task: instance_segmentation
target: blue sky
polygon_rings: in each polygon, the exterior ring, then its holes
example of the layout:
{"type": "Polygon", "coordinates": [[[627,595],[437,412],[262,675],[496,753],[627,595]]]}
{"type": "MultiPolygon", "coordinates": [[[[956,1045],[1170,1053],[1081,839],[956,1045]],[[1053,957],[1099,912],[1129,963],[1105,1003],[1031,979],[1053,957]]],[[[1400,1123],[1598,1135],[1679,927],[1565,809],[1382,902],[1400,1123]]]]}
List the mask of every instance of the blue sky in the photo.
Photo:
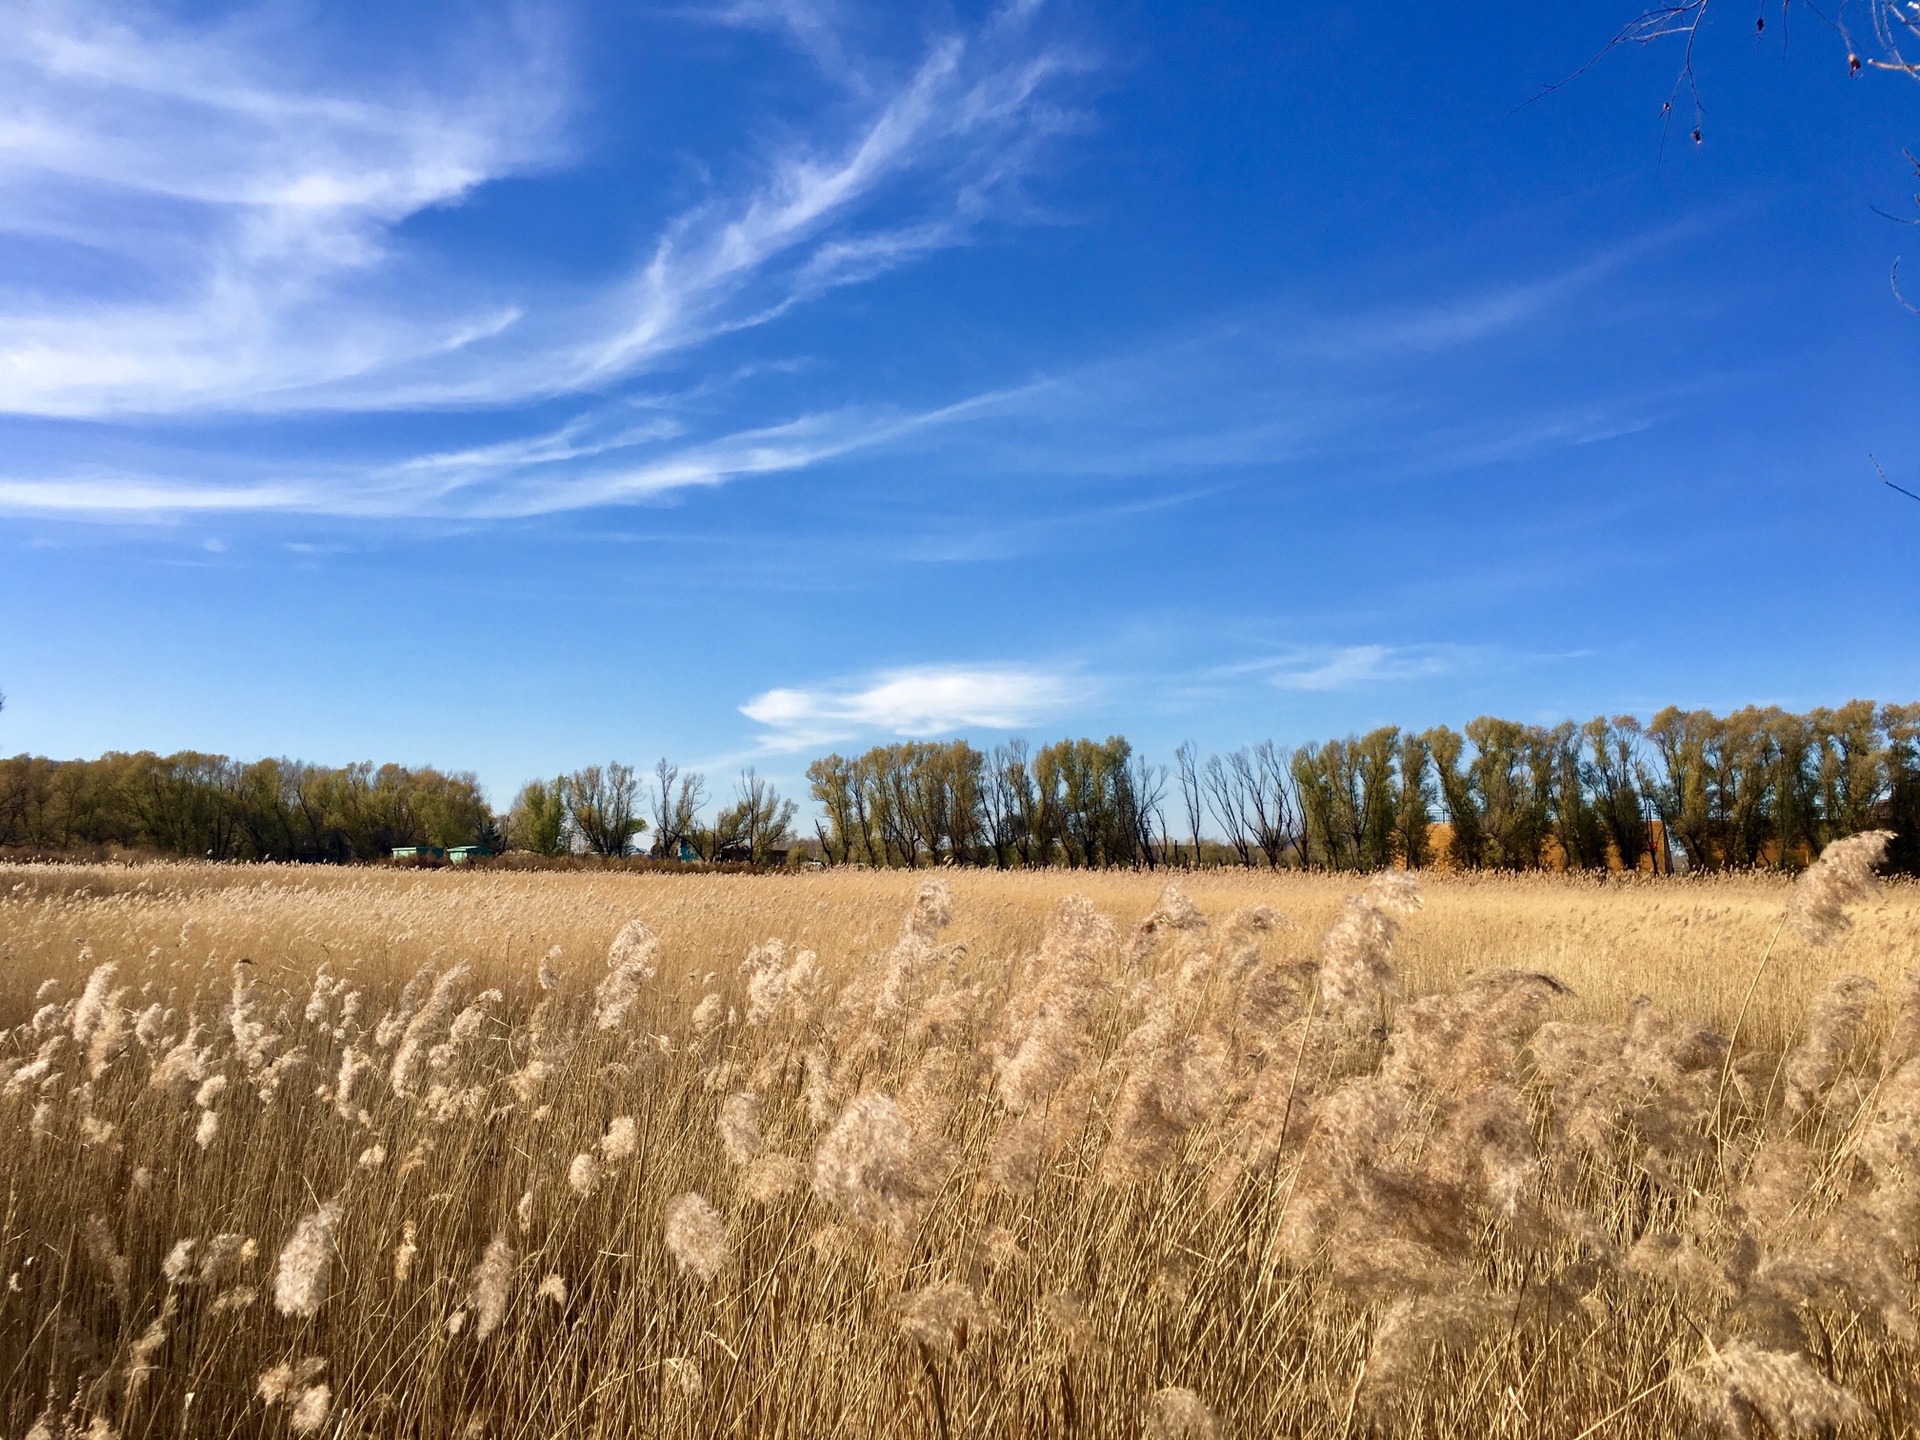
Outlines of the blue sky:
{"type": "Polygon", "coordinates": [[[1844,42],[1806,13],[1755,38],[1750,12],[1716,14],[1697,51],[1706,144],[1660,118],[1681,57],[1670,47],[1618,52],[1542,100],[1632,14],[1623,6],[926,5],[750,0],[702,5],[160,6],[24,2],[0,41],[0,751],[209,750],[474,768],[502,805],[520,781],[599,759],[672,757],[723,776],[750,761],[796,790],[807,757],[902,736],[1125,733],[1153,754],[1465,719],[1920,697],[1919,505],[1879,486],[1868,452],[1904,483],[1920,478],[1920,327],[1888,286],[1912,201],[1918,91],[1898,76],[1847,77],[1844,42]]]}

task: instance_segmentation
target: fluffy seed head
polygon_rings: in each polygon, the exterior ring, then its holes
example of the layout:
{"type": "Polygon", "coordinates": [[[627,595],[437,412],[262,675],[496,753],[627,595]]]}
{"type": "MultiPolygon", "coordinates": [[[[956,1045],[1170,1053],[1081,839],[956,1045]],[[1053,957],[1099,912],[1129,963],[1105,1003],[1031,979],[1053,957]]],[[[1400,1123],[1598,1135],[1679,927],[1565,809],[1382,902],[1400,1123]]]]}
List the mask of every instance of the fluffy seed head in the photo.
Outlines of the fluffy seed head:
{"type": "Polygon", "coordinates": [[[946,880],[938,876],[929,876],[918,885],[903,924],[903,933],[910,933],[929,938],[951,923],[953,911],[953,898],[951,888],[946,880]]]}
{"type": "Polygon", "coordinates": [[[636,1123],[632,1117],[622,1116],[612,1120],[600,1144],[601,1154],[608,1163],[622,1163],[632,1158],[637,1151],[638,1140],[636,1123]]]}
{"type": "Polygon", "coordinates": [[[1016,1115],[1038,1107],[1063,1086],[1080,1065],[1093,1004],[1103,987],[1098,964],[1114,939],[1112,925],[1083,897],[1073,896],[1061,902],[1052,915],[1039,953],[1029,962],[1026,982],[1008,1005],[1008,1027],[1011,1032],[997,1082],[1000,1098],[1016,1115]]]}
{"type": "Polygon", "coordinates": [[[719,1116],[719,1132],[728,1159],[734,1166],[744,1166],[753,1160],[765,1146],[760,1127],[763,1104],[758,1094],[740,1093],[732,1096],[722,1105],[719,1116]]]}
{"type": "Polygon", "coordinates": [[[257,1256],[258,1244],[247,1236],[233,1232],[221,1232],[208,1241],[201,1253],[198,1278],[201,1284],[219,1285],[237,1273],[257,1256]]]}
{"type": "Polygon", "coordinates": [[[1879,988],[1867,975],[1842,975],[1828,984],[1810,1008],[1804,1038],[1786,1059],[1783,1069],[1787,1092],[1786,1099],[1789,1113],[1802,1114],[1832,1086],[1848,1055],[1866,1025],[1868,1009],[1879,988]]]}
{"type": "Polygon", "coordinates": [[[1390,960],[1397,924],[1393,916],[1414,910],[1421,904],[1416,882],[1408,872],[1381,872],[1358,894],[1349,898],[1341,916],[1325,936],[1319,979],[1321,998],[1329,1016],[1349,1027],[1369,1024],[1382,998],[1395,994],[1399,982],[1390,960]]]}
{"type": "Polygon", "coordinates": [[[1156,1392],[1150,1400],[1146,1420],[1147,1440],[1217,1440],[1221,1433],[1220,1423],[1212,1411],[1194,1390],[1184,1387],[1167,1387],[1156,1392]]]}
{"type": "Polygon", "coordinates": [[[690,1016],[690,1025],[695,1035],[705,1036],[719,1028],[724,1021],[727,1006],[719,993],[709,993],[696,1005],[690,1016]]]}
{"type": "Polygon", "coordinates": [[[596,991],[595,1025],[602,1030],[618,1029],[624,1022],[628,1011],[639,995],[641,984],[654,978],[658,941],[653,931],[639,919],[628,922],[616,935],[610,947],[608,959],[609,972],[596,991]]]}
{"type": "Polygon", "coordinates": [[[1158,902],[1135,926],[1129,941],[1126,957],[1129,966],[1136,966],[1151,949],[1159,936],[1166,933],[1196,932],[1205,929],[1208,923],[1206,916],[1178,886],[1169,883],[1163,890],[1158,902]]]}
{"type": "Polygon", "coordinates": [[[690,1192],[675,1197],[667,1203],[665,1215],[665,1241],[683,1273],[693,1272],[702,1282],[710,1282],[727,1263],[729,1256],[728,1238],[724,1220],[705,1198],[697,1193],[690,1192]]]}
{"type": "Polygon", "coordinates": [[[851,1101],[815,1153],[812,1188],[819,1197],[842,1208],[855,1220],[882,1227],[896,1235],[902,1234],[937,1187],[946,1167],[939,1148],[919,1141],[890,1097],[873,1093],[851,1101]]]}
{"type": "Polygon", "coordinates": [[[761,1204],[770,1204],[806,1185],[809,1171],[804,1161],[788,1155],[768,1154],[755,1159],[743,1172],[742,1188],[749,1197],[761,1204]]]}
{"type": "Polygon", "coordinates": [[[901,1303],[898,1320],[902,1333],[941,1354],[949,1355],[965,1348],[970,1338],[986,1332],[992,1326],[990,1317],[973,1290],[959,1282],[944,1282],[925,1287],[906,1296],[901,1303]]]}
{"type": "Polygon", "coordinates": [[[306,1318],[313,1316],[327,1297],[331,1263],[335,1250],[335,1231],[342,1216],[342,1207],[338,1201],[330,1201],[300,1221],[293,1236],[281,1251],[275,1278],[275,1306],[281,1314],[306,1318]]]}
{"type": "Polygon", "coordinates": [[[294,1385],[294,1371],[291,1363],[283,1361],[260,1375],[256,1384],[256,1393],[263,1402],[271,1406],[283,1402],[294,1385]]]}
{"type": "Polygon", "coordinates": [[[473,1275],[472,1305],[476,1318],[475,1339],[480,1342],[486,1341],[499,1329],[504,1319],[516,1261],[516,1254],[503,1235],[497,1234],[490,1243],[473,1275]]]}
{"type": "Polygon", "coordinates": [[[690,1357],[671,1357],[663,1362],[663,1370],[682,1396],[689,1401],[699,1399],[706,1392],[698,1361],[690,1357]]]}
{"type": "Polygon", "coordinates": [[[416,1240],[417,1226],[413,1220],[404,1221],[402,1241],[395,1251],[394,1262],[394,1278],[396,1283],[403,1285],[409,1282],[418,1252],[416,1240]]]}
{"type": "Polygon", "coordinates": [[[434,1032],[444,1023],[457,1002],[458,991],[469,975],[471,969],[463,964],[452,968],[438,979],[427,1002],[407,1025],[394,1059],[390,1074],[390,1082],[397,1095],[409,1094],[413,1070],[424,1050],[428,1047],[434,1032]]]}
{"type": "Polygon", "coordinates": [[[1801,1352],[1768,1350],[1744,1339],[1737,1339],[1715,1348],[1695,1367],[1683,1374],[1677,1384],[1681,1394],[1699,1414],[1736,1440],[1760,1436],[1811,1436],[1824,1434],[1861,1421],[1865,1410],[1854,1393],[1824,1378],[1801,1352]]]}
{"type": "Polygon", "coordinates": [[[1893,832],[1877,829],[1830,842],[1813,865],[1796,882],[1786,913],[1787,922],[1805,942],[1818,946],[1833,944],[1851,925],[1846,906],[1870,898],[1879,889],[1873,869],[1884,860],[1893,832]]]}
{"type": "Polygon", "coordinates": [[[155,1357],[166,1342],[169,1322],[174,1316],[177,1305],[177,1296],[169,1291],[160,1313],[148,1326],[130,1348],[126,1376],[126,1393],[130,1403],[136,1399],[155,1369],[155,1357]]]}
{"type": "Polygon", "coordinates": [[[111,983],[117,968],[115,962],[106,962],[94,968],[70,1016],[71,1034],[76,1045],[88,1045],[96,1027],[105,1019],[108,1010],[111,983]]]}
{"type": "Polygon", "coordinates": [[[85,1229],[85,1243],[89,1259],[100,1274],[101,1279],[110,1285],[115,1292],[123,1297],[127,1294],[131,1271],[130,1262],[127,1256],[120,1252],[113,1234],[104,1218],[98,1214],[91,1214],[87,1218],[85,1229]]]}
{"type": "Polygon", "coordinates": [[[294,1402],[289,1418],[289,1428],[294,1434],[305,1435],[316,1433],[325,1425],[330,1411],[331,1391],[327,1384],[319,1384],[302,1390],[294,1402]]]}

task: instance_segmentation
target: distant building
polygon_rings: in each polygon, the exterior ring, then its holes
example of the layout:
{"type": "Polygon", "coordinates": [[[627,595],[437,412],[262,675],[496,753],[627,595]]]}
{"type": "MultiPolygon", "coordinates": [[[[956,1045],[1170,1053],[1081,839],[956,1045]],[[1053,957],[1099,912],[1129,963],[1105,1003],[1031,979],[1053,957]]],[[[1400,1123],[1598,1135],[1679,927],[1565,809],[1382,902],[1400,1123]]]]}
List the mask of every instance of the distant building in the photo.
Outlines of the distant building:
{"type": "Polygon", "coordinates": [[[491,857],[494,852],[490,847],[483,845],[470,845],[451,848],[447,853],[447,858],[451,864],[460,865],[473,860],[491,857]]]}
{"type": "Polygon", "coordinates": [[[432,845],[396,847],[391,851],[391,858],[396,862],[427,863],[441,862],[447,859],[447,851],[441,847],[432,845]]]}

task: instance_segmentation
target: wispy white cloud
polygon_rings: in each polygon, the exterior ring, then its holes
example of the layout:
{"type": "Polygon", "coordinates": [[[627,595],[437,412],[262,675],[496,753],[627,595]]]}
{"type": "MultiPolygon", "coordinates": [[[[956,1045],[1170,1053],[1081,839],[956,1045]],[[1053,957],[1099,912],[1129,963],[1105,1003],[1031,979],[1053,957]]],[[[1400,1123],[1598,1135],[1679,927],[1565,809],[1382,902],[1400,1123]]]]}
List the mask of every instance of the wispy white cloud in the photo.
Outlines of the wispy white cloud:
{"type": "Polygon", "coordinates": [[[835,147],[802,147],[778,159],[762,183],[742,201],[705,207],[677,219],[617,303],[626,320],[576,354],[573,384],[582,386],[641,367],[655,358],[726,331],[763,323],[830,288],[866,280],[920,255],[956,242],[986,210],[986,194],[1009,173],[1009,157],[1026,155],[1034,139],[1054,122],[1053,112],[1038,102],[1047,84],[1078,66],[1075,57],[1055,49],[1025,50],[996,29],[980,36],[949,35],[937,41],[907,82],[890,94],[848,143],[835,147]],[[870,199],[910,174],[932,174],[941,179],[933,211],[911,225],[844,231],[840,227],[870,199]]]}
{"type": "MultiPolygon", "coordinates": [[[[301,34],[260,24],[190,27],[151,9],[37,1],[9,18],[0,50],[0,238],[109,254],[130,292],[111,299],[52,288],[0,290],[0,411],[79,418],[218,410],[289,411],[504,404],[600,388],[724,333],[763,324],[805,301],[963,240],[1060,114],[1045,97],[1078,60],[1002,21],[938,37],[906,77],[859,100],[852,125],[786,143],[738,183],[674,218],[623,281],[584,294],[540,277],[516,293],[429,268],[399,237],[399,226],[428,209],[458,204],[483,184],[560,159],[569,88],[559,38],[520,18],[496,24],[493,43],[469,39],[417,57],[406,75],[311,78],[297,63],[301,34]],[[911,180],[910,218],[868,212],[911,180]]],[[[826,13],[796,4],[759,7],[809,35],[831,34],[826,13]]]]}
{"type": "MultiPolygon", "coordinates": [[[[458,204],[487,182],[562,159],[569,90],[558,37],[522,21],[497,21],[491,39],[422,56],[409,78],[326,74],[288,59],[298,35],[257,22],[193,28],[153,10],[33,1],[20,28],[0,33],[0,245],[27,237],[110,254],[128,280],[122,296],[0,286],[0,412],[114,421],[147,415],[514,406],[561,397],[577,414],[532,435],[355,462],[154,450],[145,469],[120,444],[104,462],[77,445],[0,463],[0,510],[102,518],[245,511],[372,517],[504,518],[637,502],[748,476],[798,471],[971,424],[970,454],[997,474],[1151,476],[1190,492],[1192,472],[1417,450],[1429,462],[1464,466],[1604,437],[1644,423],[1599,406],[1471,421],[1423,407],[1419,384],[1389,371],[1526,327],[1621,265],[1633,246],[1553,275],[1411,309],[1313,317],[1241,316],[1202,334],[931,408],[907,409],[873,397],[745,415],[683,399],[606,399],[716,340],[971,238],[1070,117],[1058,107],[1063,81],[1086,63],[1073,50],[1035,38],[1032,4],[1008,4],[975,30],[942,33],[904,70],[865,65],[811,133],[795,134],[666,225],[622,279],[601,290],[480,291],[456,274],[429,282],[401,227],[425,209],[458,204]]],[[[737,27],[774,27],[817,58],[845,53],[835,6],[806,0],[746,0],[702,9],[699,18],[737,27]]]]}
{"type": "Polygon", "coordinates": [[[1080,696],[1083,686],[1067,675],[1023,666],[928,666],[889,671],[848,684],[767,690],[740,707],[741,713],[765,728],[761,747],[768,752],[795,750],[867,735],[922,737],[968,729],[1011,730],[1038,722],[1059,712],[1080,696]]]}
{"type": "Polygon", "coordinates": [[[829,460],[883,447],[997,409],[1019,392],[993,392],[932,410],[906,413],[853,410],[807,414],[790,421],[693,440],[670,418],[639,419],[600,412],[541,435],[484,446],[429,453],[375,467],[306,467],[270,478],[229,481],[197,476],[131,473],[94,467],[50,477],[0,477],[0,513],[28,513],[82,519],[138,519],[197,513],[270,513],[357,518],[513,519],[640,502],[749,476],[801,471],[829,460]]]}
{"type": "Polygon", "coordinates": [[[51,280],[0,286],[0,411],[76,417],[254,404],[405,362],[449,355],[512,324],[512,305],[463,303],[417,274],[396,294],[394,227],[426,209],[456,203],[485,182],[553,160],[567,95],[552,31],[518,16],[492,20],[475,10],[460,44],[414,51],[407,75],[314,76],[309,60],[321,37],[259,16],[190,26],[147,6],[33,0],[11,7],[0,43],[0,238],[113,274],[110,293],[51,280]]]}
{"type": "Polygon", "coordinates": [[[1327,357],[1351,359],[1376,356],[1432,354],[1468,346],[1536,322],[1625,269],[1628,265],[1697,230],[1696,224],[1686,223],[1649,230],[1552,273],[1492,285],[1464,294],[1444,296],[1416,304],[1379,307],[1320,325],[1308,344],[1327,357]]]}
{"type": "Polygon", "coordinates": [[[1458,646],[1396,646],[1381,644],[1366,644],[1297,652],[1281,659],[1253,662],[1243,668],[1265,671],[1273,684],[1285,689],[1313,692],[1341,691],[1373,685],[1430,678],[1458,671],[1471,657],[1458,646]]]}
{"type": "Polygon", "coordinates": [[[152,477],[92,471],[56,479],[0,479],[0,511],[61,516],[76,519],[107,519],[217,513],[243,514],[296,512],[313,507],[320,493],[315,487],[299,483],[257,483],[217,485],[152,477]]]}
{"type": "Polygon", "coordinates": [[[827,0],[728,0],[724,3],[679,9],[670,13],[701,23],[777,33],[817,64],[824,75],[858,93],[865,93],[871,88],[864,68],[851,56],[841,39],[842,7],[827,0]]]}
{"type": "Polygon", "coordinates": [[[1482,378],[1528,361],[1547,335],[1561,337],[1594,321],[1589,302],[1599,284],[1663,237],[1631,242],[1552,272],[1407,304],[1304,308],[1269,299],[1160,340],[1056,371],[1029,383],[993,415],[1006,421],[976,443],[1002,470],[1063,476],[1156,477],[1164,487],[1188,487],[1195,472],[1259,469],[1277,477],[1364,466],[1371,477],[1465,469],[1583,446],[1645,430],[1672,405],[1667,392],[1593,395],[1594,385],[1555,390],[1507,384],[1498,402],[1460,403],[1461,375],[1482,378]]]}

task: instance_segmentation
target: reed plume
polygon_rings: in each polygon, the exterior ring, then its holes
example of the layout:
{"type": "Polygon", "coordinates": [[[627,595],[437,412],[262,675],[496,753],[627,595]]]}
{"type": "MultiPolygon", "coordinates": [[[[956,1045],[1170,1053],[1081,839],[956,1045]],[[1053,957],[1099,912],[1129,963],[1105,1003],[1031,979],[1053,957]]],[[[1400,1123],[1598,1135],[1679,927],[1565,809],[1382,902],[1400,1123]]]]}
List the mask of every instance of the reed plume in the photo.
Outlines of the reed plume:
{"type": "Polygon", "coordinates": [[[1819,946],[1832,945],[1852,926],[1846,907],[1871,898],[1879,890],[1874,868],[1882,863],[1894,835],[1888,830],[1865,832],[1828,843],[1817,860],[1797,880],[1786,913],[1786,923],[1808,944],[1819,946]]]}
{"type": "Polygon", "coordinates": [[[835,1205],[856,1220],[900,1237],[909,1228],[943,1179],[950,1157],[936,1138],[917,1136],[889,1097],[874,1092],[851,1101],[814,1153],[813,1190],[819,1198],[835,1205]]]}
{"type": "Polygon", "coordinates": [[[654,932],[640,920],[632,919],[617,933],[608,951],[608,973],[596,990],[595,1025],[599,1030],[617,1030],[624,1024],[628,1012],[639,997],[642,985],[655,978],[659,942],[654,932]]]}
{"type": "Polygon", "coordinates": [[[1348,900],[1340,918],[1324,938],[1318,982],[1322,1005],[1332,1022],[1348,1028],[1363,1028],[1378,1020],[1381,1005],[1397,994],[1400,981],[1390,961],[1398,925],[1395,916],[1416,910],[1422,904],[1414,878],[1408,872],[1383,872],[1348,900]]]}
{"type": "MultiPolygon", "coordinates": [[[[103,1021],[109,1008],[109,998],[112,982],[118,968],[115,962],[106,962],[99,965],[92,971],[80,996],[73,1006],[69,1022],[75,1046],[84,1046],[89,1044],[94,1031],[103,1021]]],[[[91,958],[91,951],[83,951],[82,960],[91,958]]]]}
{"type": "Polygon", "coordinates": [[[1145,1429],[1148,1440],[1218,1440],[1222,1433],[1220,1421],[1195,1390],[1185,1387],[1166,1387],[1155,1392],[1149,1401],[1145,1429]]]}
{"type": "Polygon", "coordinates": [[[764,1106],[760,1096],[750,1093],[740,1093],[730,1097],[721,1107],[719,1118],[719,1130],[724,1151],[730,1163],[736,1166],[746,1166],[760,1154],[765,1143],[761,1130],[761,1118],[764,1106]]]}
{"type": "Polygon", "coordinates": [[[403,1286],[409,1282],[418,1254],[416,1221],[408,1220],[403,1223],[402,1238],[394,1253],[393,1274],[395,1283],[403,1286]]]}
{"type": "Polygon", "coordinates": [[[705,1385],[698,1361],[692,1357],[674,1356],[663,1361],[663,1370],[681,1398],[686,1401],[699,1400],[705,1393],[705,1385]]]}
{"type": "Polygon", "coordinates": [[[619,1116],[609,1122],[607,1130],[600,1143],[601,1156],[608,1164],[620,1164],[632,1159],[638,1148],[638,1130],[635,1120],[629,1116],[619,1116]]]}
{"type": "Polygon", "coordinates": [[[438,978],[426,1002],[407,1024],[392,1063],[389,1080],[396,1095],[409,1095],[415,1066],[423,1050],[457,1003],[458,991],[472,973],[469,966],[457,965],[438,978]]]}
{"type": "Polygon", "coordinates": [[[726,1265],[731,1255],[725,1222],[708,1201],[698,1193],[689,1192],[677,1196],[668,1202],[665,1214],[665,1242],[683,1274],[691,1272],[703,1282],[711,1282],[726,1265]]]}
{"type": "Polygon", "coordinates": [[[1880,988],[1867,975],[1842,975],[1829,983],[1809,1011],[1805,1033],[1799,1045],[1787,1056],[1782,1069],[1788,1114],[1797,1115],[1804,1113],[1830,1089],[1848,1055],[1863,1035],[1871,1003],[1880,988]]]}
{"type": "Polygon", "coordinates": [[[319,1432],[327,1423],[331,1406],[331,1388],[324,1383],[307,1387],[301,1391],[292,1403],[288,1426],[295,1435],[308,1435],[319,1432]]]}
{"type": "Polygon", "coordinates": [[[258,1255],[258,1245],[253,1239],[237,1232],[221,1232],[212,1237],[202,1249],[198,1277],[199,1284],[214,1286],[223,1284],[243,1271],[258,1255]]]}
{"type": "Polygon", "coordinates": [[[1136,967],[1158,939],[1168,933],[1179,934],[1204,930],[1208,923],[1206,915],[1177,885],[1169,884],[1163,889],[1156,905],[1135,924],[1129,937],[1125,959],[1129,968],[1136,967]]]}
{"type": "Polygon", "coordinates": [[[1096,999],[1107,989],[1098,967],[1115,942],[1113,927],[1083,899],[1071,896],[1055,909],[1039,953],[1028,962],[1026,982],[1008,1002],[1006,1020],[1007,1038],[999,1043],[995,1056],[998,1067],[997,1090],[1007,1108],[1018,1115],[1039,1105],[1063,1086],[1082,1061],[1085,1036],[1096,999]]]}
{"type": "Polygon", "coordinates": [[[965,1349],[971,1338],[987,1333],[992,1327],[992,1319],[973,1289],[962,1283],[949,1281],[928,1285],[903,1297],[899,1305],[898,1324],[903,1333],[939,1354],[950,1355],[965,1349]]]}
{"type": "Polygon", "coordinates": [[[1715,1348],[1678,1378],[1677,1389],[1703,1419],[1717,1426],[1724,1435],[1740,1440],[1763,1436],[1806,1437],[1826,1434],[1860,1420],[1863,1409],[1854,1394],[1823,1377],[1802,1353],[1771,1351],[1737,1338],[1715,1348]]]}
{"type": "Polygon", "coordinates": [[[129,1408],[137,1401],[143,1388],[157,1369],[156,1357],[167,1341],[170,1323],[176,1314],[178,1298],[171,1290],[166,1296],[159,1313],[130,1348],[125,1375],[125,1395],[129,1408]]]}
{"type": "Polygon", "coordinates": [[[499,1330],[505,1318],[517,1256],[502,1234],[495,1234],[473,1274],[470,1303],[475,1315],[475,1340],[484,1343],[499,1330]]]}
{"type": "Polygon", "coordinates": [[[742,1174],[741,1187],[748,1196],[760,1204],[769,1205],[807,1185],[810,1172],[805,1162],[795,1157],[777,1154],[766,1154],[758,1157],[747,1166],[742,1174]]]}
{"type": "Polygon", "coordinates": [[[280,1253],[275,1276],[274,1295],[276,1308],[281,1314],[310,1319],[327,1299],[331,1265],[335,1252],[335,1232],[344,1214],[339,1201],[330,1201],[302,1219],[280,1253]]]}

